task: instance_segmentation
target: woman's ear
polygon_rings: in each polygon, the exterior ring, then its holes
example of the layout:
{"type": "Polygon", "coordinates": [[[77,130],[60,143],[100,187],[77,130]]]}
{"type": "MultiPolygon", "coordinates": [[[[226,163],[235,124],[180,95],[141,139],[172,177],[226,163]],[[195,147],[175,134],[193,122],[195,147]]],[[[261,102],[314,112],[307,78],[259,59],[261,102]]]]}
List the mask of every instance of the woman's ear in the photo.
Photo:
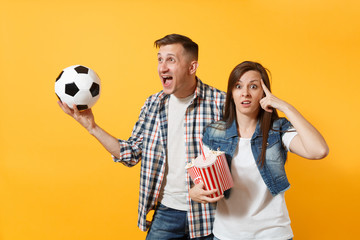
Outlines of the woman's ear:
{"type": "Polygon", "coordinates": [[[190,66],[189,71],[191,75],[195,74],[197,69],[199,65],[200,64],[196,61],[192,61],[190,64],[190,66]]]}

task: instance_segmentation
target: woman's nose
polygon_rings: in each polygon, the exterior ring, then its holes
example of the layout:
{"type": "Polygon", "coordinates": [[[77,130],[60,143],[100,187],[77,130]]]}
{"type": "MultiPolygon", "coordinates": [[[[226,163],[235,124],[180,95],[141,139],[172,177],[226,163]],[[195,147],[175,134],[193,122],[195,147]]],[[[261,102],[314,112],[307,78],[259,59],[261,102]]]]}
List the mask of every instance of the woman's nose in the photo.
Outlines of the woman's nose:
{"type": "Polygon", "coordinates": [[[249,92],[247,88],[243,88],[241,94],[241,95],[245,97],[245,96],[249,96],[249,92]]]}

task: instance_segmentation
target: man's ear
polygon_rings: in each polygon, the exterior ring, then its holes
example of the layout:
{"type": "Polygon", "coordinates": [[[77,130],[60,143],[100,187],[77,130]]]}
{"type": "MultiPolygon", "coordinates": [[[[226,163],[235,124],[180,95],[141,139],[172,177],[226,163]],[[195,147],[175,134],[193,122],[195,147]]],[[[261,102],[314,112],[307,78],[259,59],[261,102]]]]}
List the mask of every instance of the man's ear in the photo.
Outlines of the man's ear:
{"type": "Polygon", "coordinates": [[[197,69],[199,65],[200,64],[196,61],[192,61],[190,64],[190,66],[189,71],[191,75],[195,74],[197,69]]]}

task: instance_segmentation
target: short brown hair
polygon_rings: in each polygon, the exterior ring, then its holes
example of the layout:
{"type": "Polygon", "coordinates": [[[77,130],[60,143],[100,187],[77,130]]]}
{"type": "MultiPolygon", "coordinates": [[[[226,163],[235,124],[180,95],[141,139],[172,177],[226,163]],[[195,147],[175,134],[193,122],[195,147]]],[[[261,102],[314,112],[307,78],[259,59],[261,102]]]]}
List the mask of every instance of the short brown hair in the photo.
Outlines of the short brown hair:
{"type": "Polygon", "coordinates": [[[185,36],[177,34],[169,34],[171,35],[167,35],[164,37],[155,41],[154,43],[155,47],[159,48],[162,46],[173,44],[177,44],[177,43],[181,44],[186,52],[187,53],[193,57],[197,62],[198,58],[198,52],[199,50],[198,45],[189,38],[185,36]]]}

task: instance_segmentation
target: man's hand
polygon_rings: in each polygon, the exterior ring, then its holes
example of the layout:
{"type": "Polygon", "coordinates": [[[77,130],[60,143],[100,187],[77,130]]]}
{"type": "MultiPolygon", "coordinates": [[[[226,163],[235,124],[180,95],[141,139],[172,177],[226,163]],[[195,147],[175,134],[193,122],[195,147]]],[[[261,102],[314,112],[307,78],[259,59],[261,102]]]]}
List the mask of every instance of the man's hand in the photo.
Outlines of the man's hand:
{"type": "Polygon", "coordinates": [[[65,113],[72,117],[78,122],[91,133],[93,132],[91,132],[96,126],[96,122],[95,124],[94,116],[91,109],[87,109],[80,112],[77,108],[75,104],[73,105],[73,109],[69,108],[69,107],[67,104],[60,101],[58,101],[58,104],[65,113]]]}

